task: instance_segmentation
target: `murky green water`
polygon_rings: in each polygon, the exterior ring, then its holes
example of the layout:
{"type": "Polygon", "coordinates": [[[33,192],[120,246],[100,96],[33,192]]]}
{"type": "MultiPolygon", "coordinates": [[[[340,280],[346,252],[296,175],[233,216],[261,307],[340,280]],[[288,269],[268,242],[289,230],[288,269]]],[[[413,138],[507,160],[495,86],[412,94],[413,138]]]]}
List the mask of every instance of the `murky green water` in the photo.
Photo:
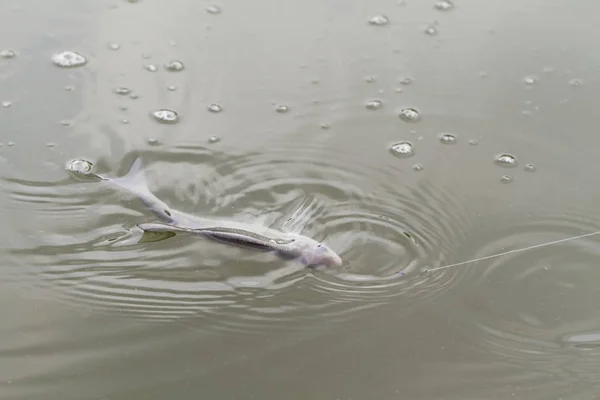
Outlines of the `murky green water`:
{"type": "Polygon", "coordinates": [[[600,391],[600,261],[600,235],[431,272],[424,270],[600,230],[597,163],[600,54],[596,48],[598,3],[590,1],[366,1],[360,2],[316,1],[39,1],[0,4],[0,111],[1,239],[0,260],[0,397],[4,399],[528,399],[595,399],[600,391]],[[278,226],[293,216],[304,234],[325,242],[345,260],[342,268],[306,270],[298,263],[193,237],[179,236],[158,243],[136,244],[136,224],[155,220],[142,204],[104,184],[77,179],[64,169],[73,158],[91,161],[95,171],[114,177],[127,171],[135,154],[142,155],[151,189],[172,208],[194,214],[278,226]]]}

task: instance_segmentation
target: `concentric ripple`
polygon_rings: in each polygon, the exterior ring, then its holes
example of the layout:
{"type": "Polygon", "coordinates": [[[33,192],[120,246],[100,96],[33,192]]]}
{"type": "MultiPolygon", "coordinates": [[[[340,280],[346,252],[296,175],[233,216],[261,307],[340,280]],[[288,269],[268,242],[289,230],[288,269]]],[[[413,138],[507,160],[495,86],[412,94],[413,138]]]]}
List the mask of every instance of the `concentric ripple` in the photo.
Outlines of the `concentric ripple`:
{"type": "MultiPolygon", "coordinates": [[[[585,376],[592,377],[597,375],[597,363],[589,363],[582,357],[581,350],[593,350],[597,353],[600,319],[596,306],[600,301],[598,260],[600,256],[600,234],[524,251],[514,252],[496,258],[457,267],[469,271],[461,288],[457,290],[458,301],[448,305],[449,317],[456,321],[474,338],[474,345],[486,353],[492,353],[506,363],[524,366],[533,374],[542,373],[564,374],[566,378],[576,370],[579,377],[585,376]]],[[[600,221],[593,221],[588,214],[540,212],[536,217],[506,219],[493,230],[479,235],[475,232],[469,245],[474,251],[471,258],[478,258],[594,232],[600,230],[600,221]]]]}
{"type": "MultiPolygon", "coordinates": [[[[316,318],[335,320],[350,318],[355,311],[386,303],[398,296],[430,299],[460,281],[461,269],[442,271],[433,276],[419,273],[427,265],[442,263],[465,238],[462,233],[470,226],[470,214],[463,200],[450,190],[420,178],[418,182],[406,184],[414,175],[409,165],[400,167],[384,147],[380,148],[382,161],[376,167],[360,161],[355,155],[338,152],[333,156],[325,147],[303,143],[271,144],[268,150],[235,155],[182,145],[143,155],[150,189],[170,206],[183,212],[216,219],[232,219],[263,224],[282,230],[298,232],[324,242],[342,257],[344,264],[340,269],[307,269],[295,261],[284,261],[269,253],[254,252],[194,237],[179,236],[161,242],[137,244],[141,233],[134,224],[155,220],[142,204],[113,189],[105,182],[85,182],[67,178],[54,184],[6,179],[4,187],[12,195],[15,209],[34,213],[42,227],[26,247],[11,249],[12,259],[28,267],[12,272],[23,278],[24,273],[48,294],[97,312],[117,313],[148,320],[173,320],[201,314],[206,327],[219,332],[259,332],[269,329],[295,329],[316,318]]],[[[116,176],[129,168],[132,158],[123,158],[121,166],[92,171],[103,175],[116,176]]]]}

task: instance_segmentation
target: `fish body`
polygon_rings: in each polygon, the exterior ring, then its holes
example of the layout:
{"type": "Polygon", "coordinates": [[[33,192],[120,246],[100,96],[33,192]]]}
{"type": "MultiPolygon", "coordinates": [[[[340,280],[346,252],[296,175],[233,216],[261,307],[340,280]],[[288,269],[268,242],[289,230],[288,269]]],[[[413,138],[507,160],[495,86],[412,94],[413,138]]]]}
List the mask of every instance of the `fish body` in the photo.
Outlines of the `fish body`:
{"type": "Polygon", "coordinates": [[[279,231],[268,227],[227,220],[216,220],[189,215],[170,208],[169,206],[150,191],[145,178],[142,159],[137,158],[132,165],[128,173],[122,177],[110,178],[89,172],[83,173],[109,183],[137,197],[156,216],[161,219],[163,223],[143,223],[136,225],[145,232],[140,242],[147,242],[163,240],[181,233],[202,236],[213,240],[261,251],[272,251],[286,259],[297,259],[306,266],[342,266],[342,261],[340,256],[323,244],[309,237],[299,234],[279,231]]]}

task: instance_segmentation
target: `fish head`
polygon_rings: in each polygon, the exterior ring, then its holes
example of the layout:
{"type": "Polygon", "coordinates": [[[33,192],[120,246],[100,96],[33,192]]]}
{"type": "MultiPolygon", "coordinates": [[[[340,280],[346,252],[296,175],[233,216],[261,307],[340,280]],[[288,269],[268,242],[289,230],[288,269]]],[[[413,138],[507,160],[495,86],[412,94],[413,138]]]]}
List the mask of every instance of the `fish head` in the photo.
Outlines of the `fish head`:
{"type": "Polygon", "coordinates": [[[342,266],[342,260],[340,256],[323,243],[322,243],[303,236],[296,238],[296,242],[299,258],[303,265],[308,266],[317,266],[321,265],[328,266],[342,266]]]}

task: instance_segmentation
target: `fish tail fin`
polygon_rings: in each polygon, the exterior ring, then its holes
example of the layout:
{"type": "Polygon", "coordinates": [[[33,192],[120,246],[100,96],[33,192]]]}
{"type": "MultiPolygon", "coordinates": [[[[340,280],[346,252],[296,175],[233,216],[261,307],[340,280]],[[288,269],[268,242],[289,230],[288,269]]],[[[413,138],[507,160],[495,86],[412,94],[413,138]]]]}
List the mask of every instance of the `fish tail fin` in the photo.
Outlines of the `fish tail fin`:
{"type": "Polygon", "coordinates": [[[144,164],[141,158],[139,157],[134,160],[134,161],[130,168],[126,174],[120,177],[111,179],[113,183],[121,187],[129,189],[134,188],[138,189],[147,190],[148,187],[144,171],[144,164]]]}

